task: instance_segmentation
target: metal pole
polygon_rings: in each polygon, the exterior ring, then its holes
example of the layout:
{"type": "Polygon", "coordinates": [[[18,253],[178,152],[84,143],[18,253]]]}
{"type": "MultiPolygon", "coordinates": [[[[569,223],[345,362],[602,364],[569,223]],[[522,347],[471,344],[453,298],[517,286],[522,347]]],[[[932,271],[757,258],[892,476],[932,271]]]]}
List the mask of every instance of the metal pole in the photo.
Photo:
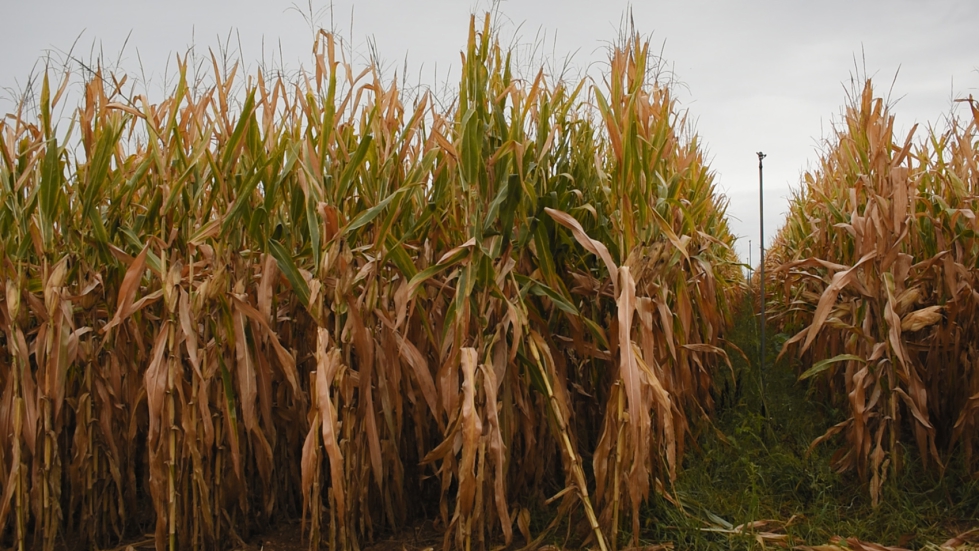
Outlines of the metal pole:
{"type": "Polygon", "coordinates": [[[759,181],[759,205],[760,227],[760,324],[760,377],[761,381],[760,385],[763,408],[765,414],[767,417],[767,408],[765,405],[765,395],[764,388],[766,339],[765,338],[766,321],[765,306],[765,256],[764,211],[763,182],[763,159],[767,156],[761,151],[757,152],[758,159],[759,181]]]}

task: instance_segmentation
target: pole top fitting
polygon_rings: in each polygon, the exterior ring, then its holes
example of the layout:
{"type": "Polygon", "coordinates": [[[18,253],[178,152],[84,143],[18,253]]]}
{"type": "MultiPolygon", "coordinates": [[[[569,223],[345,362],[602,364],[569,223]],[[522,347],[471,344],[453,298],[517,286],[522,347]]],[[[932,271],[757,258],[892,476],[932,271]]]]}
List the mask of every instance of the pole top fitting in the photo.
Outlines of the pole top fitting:
{"type": "Polygon", "coordinates": [[[757,153],[759,160],[761,160],[765,158],[766,156],[767,155],[759,151],[757,153]]]}

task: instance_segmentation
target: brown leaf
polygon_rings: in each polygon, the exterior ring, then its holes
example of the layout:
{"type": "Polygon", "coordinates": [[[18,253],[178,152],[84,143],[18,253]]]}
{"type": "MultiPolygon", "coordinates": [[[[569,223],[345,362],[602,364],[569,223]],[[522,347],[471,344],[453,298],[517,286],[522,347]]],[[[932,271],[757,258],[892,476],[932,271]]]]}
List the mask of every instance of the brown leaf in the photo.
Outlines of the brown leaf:
{"type": "MultiPolygon", "coordinates": [[[[621,282],[621,291],[617,300],[617,311],[620,361],[619,366],[620,371],[619,376],[623,382],[625,391],[633,434],[636,442],[640,442],[649,424],[648,415],[641,400],[641,383],[634,351],[631,343],[632,321],[636,303],[635,290],[635,285],[628,267],[622,267],[619,271],[621,282]]],[[[642,447],[637,444],[636,449],[637,455],[642,447]]],[[[634,458],[639,462],[639,455],[634,458]]]]}
{"type": "MultiPolygon", "coordinates": [[[[330,395],[330,389],[341,364],[341,351],[336,348],[328,350],[330,341],[329,332],[323,328],[317,328],[316,367],[316,396],[315,401],[319,411],[322,440],[330,461],[331,483],[336,504],[340,526],[344,529],[347,510],[343,456],[337,440],[336,413],[330,395]]],[[[312,506],[319,507],[320,503],[312,506]]]]}
{"type": "Polygon", "coordinates": [[[904,316],[901,321],[901,327],[902,331],[907,331],[914,332],[930,326],[942,320],[943,316],[943,307],[939,305],[935,305],[917,310],[904,316]]]}
{"type": "Polygon", "coordinates": [[[148,438],[151,449],[155,446],[161,430],[164,397],[167,389],[167,375],[166,364],[163,360],[166,349],[166,345],[169,327],[169,322],[164,322],[159,329],[150,357],[150,361],[144,376],[144,386],[146,391],[149,420],[149,429],[148,438]]]}
{"type": "Polygon", "coordinates": [[[458,465],[458,472],[459,480],[457,509],[463,522],[468,520],[472,513],[477,487],[477,481],[475,473],[477,450],[482,430],[482,422],[475,409],[475,376],[477,364],[477,353],[475,349],[466,347],[460,350],[460,368],[463,374],[461,410],[460,411],[462,443],[462,456],[458,465]]]}
{"type": "Polygon", "coordinates": [[[504,535],[506,545],[510,545],[512,538],[512,523],[509,519],[505,489],[506,478],[504,468],[507,459],[505,452],[502,432],[499,420],[497,395],[498,381],[493,367],[482,364],[478,367],[483,374],[483,383],[482,387],[485,394],[485,412],[484,416],[489,426],[489,455],[493,462],[494,468],[493,484],[494,488],[494,499],[504,535]]]}
{"type": "Polygon", "coordinates": [[[876,251],[871,251],[863,256],[855,265],[845,271],[834,274],[831,284],[823,292],[817,306],[804,343],[799,353],[805,352],[812,343],[828,316],[837,299],[840,291],[850,284],[858,268],[876,256],[876,251]]]}
{"type": "Polygon", "coordinates": [[[184,342],[192,368],[199,379],[203,382],[203,375],[200,369],[200,362],[198,352],[197,332],[192,324],[190,312],[189,297],[186,291],[181,288],[180,293],[178,312],[180,326],[185,338],[184,342]]]}
{"type": "MultiPolygon", "coordinates": [[[[318,514],[319,502],[313,503],[314,476],[320,469],[319,439],[317,437],[321,427],[321,412],[316,411],[305,438],[301,453],[300,467],[303,498],[303,529],[305,533],[305,522],[308,511],[314,511],[313,514],[318,514]]],[[[343,502],[342,498],[337,502],[339,506],[343,502]]],[[[318,406],[313,398],[313,407],[318,406]]],[[[340,492],[334,491],[335,496],[340,492]]],[[[321,499],[319,495],[314,497],[321,499]]]]}
{"type": "Polygon", "coordinates": [[[257,388],[254,362],[245,332],[244,317],[240,310],[232,313],[236,362],[234,371],[238,384],[238,403],[241,408],[245,428],[249,431],[259,431],[256,408],[257,398],[257,388]]]}
{"type": "Polygon", "coordinates": [[[855,551],[911,551],[905,548],[884,546],[880,544],[868,542],[864,542],[854,537],[850,537],[845,540],[849,548],[855,551]]]}
{"type": "Polygon", "coordinates": [[[117,308],[115,314],[108,324],[103,327],[101,331],[105,334],[111,329],[119,324],[132,313],[132,309],[133,301],[145,268],[147,254],[150,246],[147,244],[135,259],[127,270],[122,283],[119,288],[117,303],[117,308]]]}
{"type": "Polygon", "coordinates": [[[262,315],[268,324],[273,322],[272,312],[273,287],[276,281],[278,274],[278,267],[277,262],[271,254],[266,254],[263,262],[262,273],[257,292],[258,310],[262,315]]]}
{"type": "Polygon", "coordinates": [[[256,322],[265,333],[266,337],[272,345],[284,375],[293,392],[294,396],[301,396],[295,359],[293,355],[283,347],[277,334],[271,327],[265,317],[260,312],[233,293],[230,295],[237,311],[256,322]]]}
{"type": "Polygon", "coordinates": [[[884,317],[887,324],[888,332],[888,341],[895,356],[905,368],[910,368],[910,361],[903,341],[901,337],[902,325],[901,320],[894,308],[897,302],[894,295],[895,286],[891,273],[885,273],[884,278],[887,301],[884,306],[884,317]]]}
{"type": "Polygon", "coordinates": [[[618,283],[619,279],[618,274],[618,269],[605,245],[599,241],[590,238],[576,219],[568,213],[545,206],[544,211],[552,217],[555,221],[571,230],[574,237],[585,249],[599,257],[604,262],[613,282],[615,296],[619,297],[618,283]]]}
{"type": "Polygon", "coordinates": [[[395,338],[401,355],[407,362],[412,369],[416,380],[421,388],[422,394],[433,416],[440,417],[437,407],[437,391],[427,362],[422,354],[418,351],[417,347],[398,333],[394,332],[395,338]]]}
{"type": "Polygon", "coordinates": [[[530,529],[530,524],[531,516],[529,510],[525,508],[521,508],[517,515],[517,521],[518,527],[527,544],[531,543],[533,539],[530,529]]]}
{"type": "Polygon", "coordinates": [[[374,407],[373,395],[374,343],[363,322],[358,306],[351,296],[347,296],[349,323],[351,324],[355,350],[357,352],[358,366],[360,373],[360,388],[361,396],[364,401],[361,410],[365,425],[372,468],[376,484],[383,490],[383,467],[380,448],[380,441],[375,416],[377,412],[374,407]]]}

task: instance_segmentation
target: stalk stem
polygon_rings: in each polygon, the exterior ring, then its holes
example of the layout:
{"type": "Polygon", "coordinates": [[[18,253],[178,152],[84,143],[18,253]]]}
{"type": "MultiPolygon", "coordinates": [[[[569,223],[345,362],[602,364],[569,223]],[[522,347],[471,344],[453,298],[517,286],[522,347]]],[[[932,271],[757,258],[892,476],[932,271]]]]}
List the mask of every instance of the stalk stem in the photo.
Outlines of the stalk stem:
{"type": "Polygon", "coordinates": [[[768,414],[765,392],[765,366],[766,344],[766,317],[765,304],[766,300],[765,285],[764,209],[763,180],[763,160],[766,156],[763,152],[757,151],[759,176],[759,213],[760,235],[760,264],[759,268],[760,282],[760,316],[759,320],[760,328],[759,379],[762,408],[762,415],[767,418],[768,414]]]}

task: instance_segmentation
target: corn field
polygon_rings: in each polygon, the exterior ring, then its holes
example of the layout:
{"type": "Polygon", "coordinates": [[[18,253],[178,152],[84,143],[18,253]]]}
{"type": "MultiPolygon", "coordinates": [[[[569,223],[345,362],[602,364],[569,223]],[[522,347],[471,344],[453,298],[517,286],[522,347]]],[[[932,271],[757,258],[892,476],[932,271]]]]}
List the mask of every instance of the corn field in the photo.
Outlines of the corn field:
{"type": "Polygon", "coordinates": [[[817,168],[805,174],[801,189],[792,200],[787,220],[775,239],[768,262],[771,296],[781,328],[796,332],[785,344],[782,354],[792,349],[803,358],[801,379],[813,379],[821,397],[846,412],[847,419],[832,427],[812,445],[838,437],[841,444],[833,459],[837,470],[855,470],[868,485],[873,504],[879,503],[884,485],[909,462],[943,471],[960,453],[970,473],[979,473],[979,334],[974,318],[979,302],[979,228],[975,214],[979,208],[979,105],[970,98],[972,120],[965,124],[952,119],[944,131],[929,130],[926,139],[916,142],[914,127],[906,137],[894,134],[894,118],[884,100],[875,97],[869,79],[853,96],[817,168]]]}
{"type": "MultiPolygon", "coordinates": [[[[0,121],[0,486],[0,539],[5,547],[51,549],[65,541],[102,548],[150,531],[157,549],[222,548],[279,519],[301,517],[310,548],[358,549],[380,532],[430,517],[445,534],[445,549],[485,548],[493,542],[544,537],[529,531],[530,510],[545,507],[551,530],[565,519],[587,528],[578,537],[604,551],[639,537],[639,508],[653,491],[668,494],[689,440],[712,410],[712,374],[727,362],[721,339],[744,287],[724,209],[696,138],[668,88],[653,78],[648,44],[633,36],[611,51],[604,83],[554,81],[542,72],[518,79],[509,53],[497,46],[488,19],[472,22],[457,97],[444,111],[425,93],[412,100],[370,66],[356,74],[328,33],[317,39],[313,69],[295,82],[214,67],[206,90],[189,84],[186,60],[179,63],[179,82],[162,102],[124,92],[125,76],[98,73],[85,84],[84,96],[67,123],[53,117],[67,85],[44,79],[36,119],[17,113],[0,121]]],[[[958,273],[893,289],[942,300],[945,319],[967,315],[972,295],[938,285],[965,281],[958,273]]],[[[919,405],[921,438],[933,450],[936,401],[919,405]]],[[[965,328],[940,336],[955,354],[975,354],[965,328]]],[[[934,221],[949,241],[969,219],[940,211],[934,221]]],[[[906,386],[912,405],[921,391],[959,374],[934,374],[906,386]]],[[[955,268],[958,257],[947,253],[916,273],[955,268]]],[[[932,363],[953,353],[936,345],[916,355],[932,363]]]]}

